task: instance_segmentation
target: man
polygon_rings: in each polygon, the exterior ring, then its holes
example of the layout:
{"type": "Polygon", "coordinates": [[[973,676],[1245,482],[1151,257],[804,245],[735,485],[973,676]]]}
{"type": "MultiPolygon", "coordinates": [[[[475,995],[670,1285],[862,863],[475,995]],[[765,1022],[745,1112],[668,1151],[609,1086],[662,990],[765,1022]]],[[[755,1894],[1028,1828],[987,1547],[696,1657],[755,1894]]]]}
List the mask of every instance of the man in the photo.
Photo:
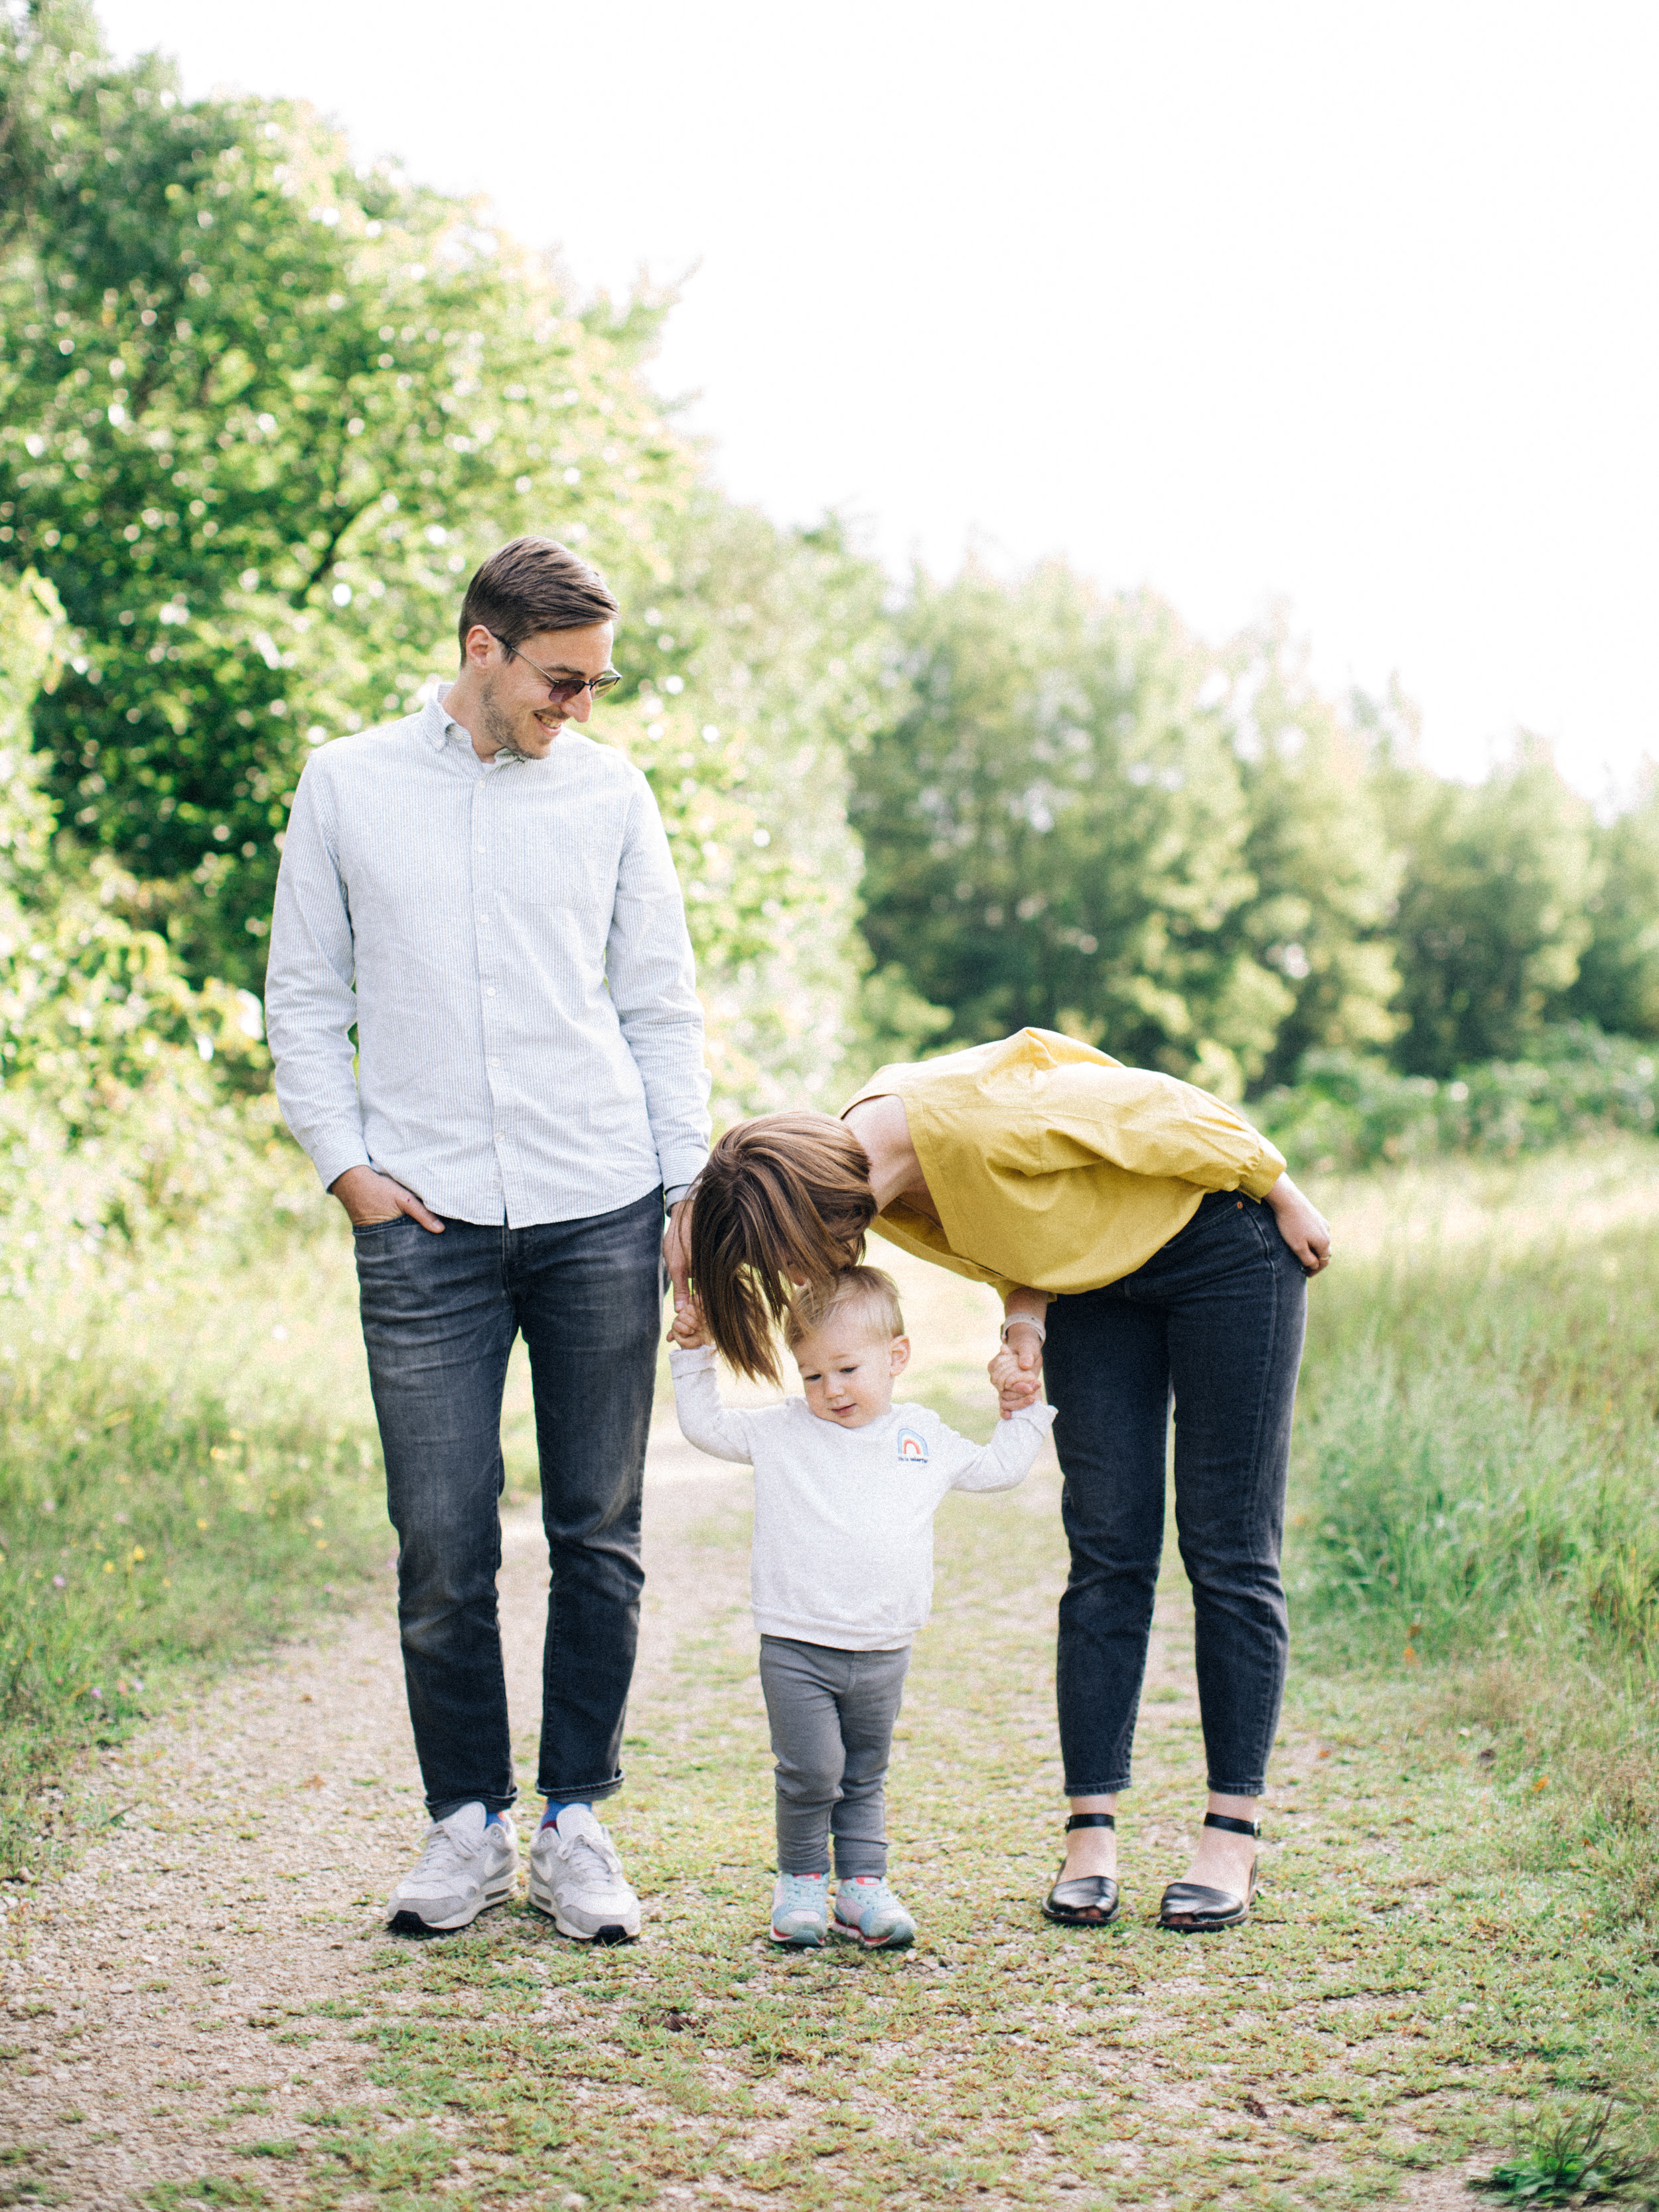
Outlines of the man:
{"type": "Polygon", "coordinates": [[[512,1893],[517,1869],[514,1772],[497,1617],[501,1398],[509,1350],[521,1331],[530,1354],[550,1571],[538,1785],[549,1805],[530,1851],[529,1896],[568,1936],[617,1942],[638,1935],[639,1903],[592,1806],[620,1786],[619,1748],[638,1633],[641,1491],[661,1307],[659,1245],[669,1203],[668,1253],[684,1273],[675,1212],[706,1156],[708,1079],[684,908],[663,826],[645,778],[620,755],[578,734],[599,692],[618,680],[608,665],[618,605],[595,571],[555,542],[524,537],[495,553],[471,580],[459,617],[460,676],[418,714],[314,753],[302,775],[285,840],[272,932],[266,1011],[283,1115],[353,1224],[363,1327],[398,1547],[399,1616],[409,1702],[432,1825],[418,1862],[389,1900],[393,1928],[455,1929],[512,1893]]]}

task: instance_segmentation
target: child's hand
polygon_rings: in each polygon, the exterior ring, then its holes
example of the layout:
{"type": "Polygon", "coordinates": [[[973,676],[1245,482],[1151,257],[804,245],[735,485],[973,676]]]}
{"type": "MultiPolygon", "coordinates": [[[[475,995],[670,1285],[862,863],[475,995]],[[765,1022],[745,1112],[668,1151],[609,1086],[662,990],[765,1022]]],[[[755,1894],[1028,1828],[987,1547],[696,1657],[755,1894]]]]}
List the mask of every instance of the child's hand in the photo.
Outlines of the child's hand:
{"type": "Polygon", "coordinates": [[[677,1310],[667,1340],[678,1348],[687,1349],[704,1347],[710,1343],[700,1302],[693,1297],[677,1310]]]}
{"type": "Polygon", "coordinates": [[[990,1381],[998,1392],[1000,1418],[1008,1419],[1017,1411],[1037,1402],[1041,1391],[1041,1348],[1031,1332],[1021,1332],[1018,1348],[1004,1346],[991,1361],[988,1370],[990,1381]]]}

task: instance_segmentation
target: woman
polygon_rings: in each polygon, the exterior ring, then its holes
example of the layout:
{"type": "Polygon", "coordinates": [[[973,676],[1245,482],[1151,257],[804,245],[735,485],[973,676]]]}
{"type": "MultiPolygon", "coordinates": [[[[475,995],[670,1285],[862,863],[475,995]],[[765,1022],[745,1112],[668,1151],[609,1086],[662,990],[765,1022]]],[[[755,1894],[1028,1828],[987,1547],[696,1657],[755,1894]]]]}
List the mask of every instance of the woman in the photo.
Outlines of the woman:
{"type": "Polygon", "coordinates": [[[1176,1531],[1193,1592],[1209,1801],[1198,1849],[1184,1878],[1163,1893],[1161,1924],[1191,1932],[1242,1923],[1255,1893],[1257,1810],[1281,1701],[1288,1638],[1279,1559],[1292,1405],[1305,1318],[1305,1279],[1329,1262],[1328,1225],[1290,1180],[1278,1151],[1226,1104],[1171,1077],[1134,1069],[1063,1036],[1030,1028],[1006,1040],[921,1063],[884,1066],[842,1115],[776,1113],[737,1126],[719,1141],[692,1194],[689,1247],[692,1279],[709,1333],[732,1365],[751,1376],[777,1379],[772,1332],[794,1283],[819,1282],[859,1257],[867,1229],[956,1273],[995,1285],[1004,1302],[1002,1347],[989,1365],[1005,1415],[1036,1395],[1046,1358],[1072,1565],[1060,1609],[1057,1690],[1068,1819],[1065,1861],[1042,1909],[1069,1924],[1106,1925],[1119,1910],[1114,1820],[1118,1794],[1127,1787],[1163,1541],[1169,1413],[1174,1397],[1176,1531]]]}

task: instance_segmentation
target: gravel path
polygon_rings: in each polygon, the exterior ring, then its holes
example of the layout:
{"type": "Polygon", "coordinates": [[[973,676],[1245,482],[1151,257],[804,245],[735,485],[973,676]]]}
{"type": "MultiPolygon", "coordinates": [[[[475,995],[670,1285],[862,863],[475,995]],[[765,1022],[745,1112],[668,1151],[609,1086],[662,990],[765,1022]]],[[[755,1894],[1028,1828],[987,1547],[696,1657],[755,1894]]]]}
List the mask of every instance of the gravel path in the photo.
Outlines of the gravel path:
{"type": "MultiPolygon", "coordinates": [[[[364,1936],[380,1926],[380,1905],[416,1849],[425,1824],[403,1688],[389,1578],[361,1613],[326,1641],[297,1644],[223,1680],[192,1709],[169,1716],[105,1760],[97,1786],[117,1819],[71,1873],[44,1888],[11,1925],[0,1955],[0,2041],[17,2056],[0,2074],[0,2145],[38,2148],[62,2203],[125,2210],[158,2181],[188,2182],[225,2156],[228,2107],[238,2137],[307,2138],[308,2114],[380,2108],[348,2013],[360,1984],[364,1936]]],[[[707,1592],[675,1570],[677,1533],[712,1509],[746,1503],[747,1473],[723,1473],[680,1440],[671,1418],[654,1435],[647,1462],[647,1589],[634,1713],[647,1715],[682,1626],[702,1620],[707,1592]]],[[[524,1508],[506,1517],[501,1588],[509,1690],[520,1748],[534,1753],[547,1557],[536,1511],[524,1508]]]]}

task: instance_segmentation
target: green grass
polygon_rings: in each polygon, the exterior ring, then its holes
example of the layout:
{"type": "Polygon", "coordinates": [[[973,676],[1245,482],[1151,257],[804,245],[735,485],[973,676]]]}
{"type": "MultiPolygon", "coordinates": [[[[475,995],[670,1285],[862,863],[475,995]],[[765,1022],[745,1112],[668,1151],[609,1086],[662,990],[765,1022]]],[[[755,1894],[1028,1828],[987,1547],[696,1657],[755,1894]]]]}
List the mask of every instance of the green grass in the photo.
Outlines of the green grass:
{"type": "Polygon", "coordinates": [[[0,1878],[40,1874],[73,1839],[75,1776],[84,1753],[122,1736],[208,1665],[222,1665],[323,1612],[356,1603],[364,1577],[388,1550],[378,1449],[357,1389],[325,1348],[337,1328],[338,1273],[327,1249],[300,1243],[244,1268],[228,1288],[182,1267],[106,1300],[0,1306],[0,1878]]]}
{"type": "MultiPolygon", "coordinates": [[[[1532,1772],[1490,1734],[1463,1735],[1430,1670],[1395,1680],[1303,1674],[1287,1721],[1269,1813],[1270,1868],[1252,1923],[1226,1940],[1182,1942],[1151,1924],[1159,1885],[1176,1871],[1202,1797],[1195,1728],[1184,1710],[1149,1736],[1123,1827],[1127,1907],[1123,1925],[1098,1936],[1048,1927],[1036,1908],[1054,1867],[1060,1819],[1049,1685],[1052,1598],[1061,1567],[1055,1482],[1046,1475],[1010,1498],[949,1501],[940,1523],[939,1612],[919,1650],[897,1749],[890,1818],[898,1883],[921,1915],[922,1941],[911,1955],[778,1954],[763,1936],[771,1866],[769,1778],[750,1641],[741,1636],[747,1525],[739,1483],[717,1510],[689,1500],[672,1532],[673,1570],[703,1595],[703,1615],[635,1716],[614,1828],[648,1902],[648,1941],[623,1951],[582,1951],[520,1905],[441,1942],[364,1939],[355,2022],[383,2109],[338,2114],[283,2166],[284,2200],[321,2207],[559,2205],[574,2192],[595,2207],[730,2200],[804,2208],[1112,2205],[1358,2208],[1391,2200],[1414,2173],[1499,2161],[1517,2130],[1563,2099],[1613,2103],[1625,2127],[1659,2059],[1659,1990],[1652,1935],[1592,1863],[1562,1863],[1532,1772]]],[[[254,2140],[226,2149],[222,2185],[276,2186],[254,2140]]],[[[1183,1644],[1190,1619],[1176,1606],[1170,1634],[1183,1644]]]]}
{"type": "Polygon", "coordinates": [[[1440,1711],[1497,1735],[1561,1806],[1561,1852],[1593,1851],[1644,1911],[1659,1910],[1659,1681],[1652,1664],[1659,1614],[1659,1149],[1626,1145],[1557,1156],[1522,1169],[1453,1171],[1397,1182],[1395,1218],[1372,1220],[1315,1294],[1298,1433],[1288,1571],[1304,1659],[1380,1676],[1432,1669],[1440,1711]]]}
{"type": "MultiPolygon", "coordinates": [[[[1316,1290],[1291,1517],[1297,1661],[1269,1802],[1267,1879],[1250,1925],[1208,1944],[1167,1937],[1150,1920],[1201,1805],[1195,1714],[1182,1696],[1149,1698],[1138,1782],[1123,1822],[1126,1919],[1098,1936],[1049,1929],[1035,1909],[1054,1867],[1060,1817],[1051,1690],[1053,1606],[1064,1569],[1053,1478],[1004,1498],[946,1501],[935,1623],[919,1646],[894,1764],[895,1877],[923,1919],[914,1954],[780,1956],[762,1935],[771,1863],[769,1762],[744,1613],[747,1525],[741,1480],[708,1500],[671,1489],[653,1510],[677,1518],[664,1560],[699,1596],[670,1671],[636,1700],[614,1828],[648,1902],[648,1941],[617,1953],[580,1951],[520,1905],[441,1942],[364,1939],[352,2005],[380,2106],[307,2115],[293,2139],[233,2105],[217,2171],[151,2199],[342,2207],[636,2205],[720,2201],[830,2209],[1053,2205],[1358,2207],[1395,2200],[1417,2173],[1486,2175],[1498,2202],[1568,2202],[1601,2184],[1623,2202],[1653,2203],[1648,2101],[1659,2071],[1659,1734],[1650,1661],[1654,1504],[1659,1152],[1634,1140],[1505,1168],[1460,1163],[1333,1188],[1341,1259],[1316,1290]]],[[[904,1285],[920,1358],[910,1388],[967,1421],[976,1390],[971,1292],[921,1273],[904,1285]]],[[[264,1392],[292,1412],[307,1379],[196,1355],[228,1409],[264,1392]]],[[[313,1354],[347,1447],[339,1281],[311,1319],[313,1354]]],[[[257,1446],[274,1472],[301,1445],[276,1424],[257,1446]]],[[[517,1480],[526,1473],[521,1383],[508,1429],[517,1480]]],[[[1171,1638],[1191,1632],[1172,1565],[1171,1638]]]]}

